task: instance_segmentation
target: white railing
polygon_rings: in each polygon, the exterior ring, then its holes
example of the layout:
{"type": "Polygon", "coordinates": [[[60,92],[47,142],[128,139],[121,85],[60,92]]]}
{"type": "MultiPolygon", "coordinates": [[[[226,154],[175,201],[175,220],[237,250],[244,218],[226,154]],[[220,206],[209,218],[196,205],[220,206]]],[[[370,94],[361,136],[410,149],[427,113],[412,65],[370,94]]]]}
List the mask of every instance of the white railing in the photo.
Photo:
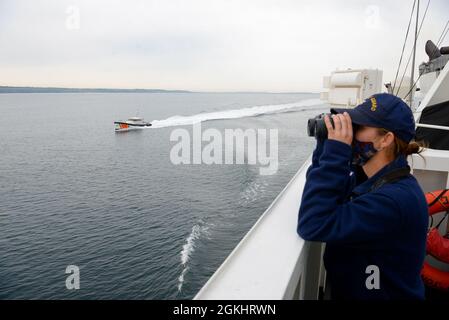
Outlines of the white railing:
{"type": "Polygon", "coordinates": [[[320,280],[322,273],[322,245],[318,243],[310,243],[303,240],[297,235],[297,218],[307,169],[312,161],[310,157],[242,240],[219,268],[196,295],[194,299],[243,300],[249,299],[262,300],[271,299],[275,300],[286,299],[317,299],[320,280]]]}
{"type": "Polygon", "coordinates": [[[440,130],[444,130],[449,131],[449,126],[443,126],[435,125],[425,124],[417,123],[416,126],[417,127],[427,128],[440,130]]]}

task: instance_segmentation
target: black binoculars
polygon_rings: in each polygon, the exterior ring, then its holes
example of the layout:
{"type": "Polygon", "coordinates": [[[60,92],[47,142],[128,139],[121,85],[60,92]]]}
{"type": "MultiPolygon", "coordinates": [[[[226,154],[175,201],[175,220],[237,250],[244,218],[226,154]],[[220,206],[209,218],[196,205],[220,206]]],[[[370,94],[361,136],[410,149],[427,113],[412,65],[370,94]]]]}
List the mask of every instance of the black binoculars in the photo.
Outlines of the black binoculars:
{"type": "Polygon", "coordinates": [[[327,139],[328,135],[328,131],[324,120],[325,115],[329,115],[330,121],[333,127],[334,127],[334,123],[331,114],[328,114],[324,113],[308,120],[307,130],[308,134],[310,137],[314,137],[318,140],[322,140],[327,139]]]}

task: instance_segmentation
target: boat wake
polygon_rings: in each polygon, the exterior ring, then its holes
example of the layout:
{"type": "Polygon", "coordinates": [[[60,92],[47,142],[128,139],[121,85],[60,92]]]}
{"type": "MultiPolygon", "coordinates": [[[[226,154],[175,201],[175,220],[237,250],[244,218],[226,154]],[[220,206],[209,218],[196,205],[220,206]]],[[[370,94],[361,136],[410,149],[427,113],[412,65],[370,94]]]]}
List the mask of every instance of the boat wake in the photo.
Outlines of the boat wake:
{"type": "Polygon", "coordinates": [[[239,201],[239,205],[242,206],[247,206],[252,204],[263,196],[269,184],[265,181],[252,181],[241,193],[241,198],[239,201]]]}
{"type": "Polygon", "coordinates": [[[184,283],[185,275],[189,269],[187,264],[190,259],[191,255],[195,249],[195,242],[203,235],[209,235],[209,227],[200,221],[201,222],[193,226],[190,235],[188,236],[181,252],[181,262],[183,269],[181,274],[178,279],[178,291],[180,292],[184,283]]]}
{"type": "Polygon", "coordinates": [[[308,107],[313,107],[324,103],[318,99],[309,99],[297,102],[285,104],[275,105],[256,106],[247,108],[204,113],[188,116],[175,116],[162,120],[155,120],[151,122],[151,128],[160,128],[176,126],[192,125],[196,123],[207,121],[216,120],[233,119],[258,116],[268,114],[308,110],[308,107]]]}

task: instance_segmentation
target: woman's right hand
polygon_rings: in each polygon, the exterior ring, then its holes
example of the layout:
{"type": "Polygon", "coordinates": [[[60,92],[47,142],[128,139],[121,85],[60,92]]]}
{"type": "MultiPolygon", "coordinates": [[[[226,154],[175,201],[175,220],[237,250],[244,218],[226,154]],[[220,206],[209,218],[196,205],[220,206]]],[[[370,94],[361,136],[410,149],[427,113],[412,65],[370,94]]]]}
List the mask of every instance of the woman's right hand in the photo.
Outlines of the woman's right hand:
{"type": "Polygon", "coordinates": [[[324,119],[328,132],[328,139],[333,140],[339,141],[347,144],[351,147],[353,139],[353,134],[352,121],[349,114],[346,111],[342,114],[337,114],[332,116],[333,121],[335,126],[335,129],[331,123],[328,115],[326,115],[324,119]]]}

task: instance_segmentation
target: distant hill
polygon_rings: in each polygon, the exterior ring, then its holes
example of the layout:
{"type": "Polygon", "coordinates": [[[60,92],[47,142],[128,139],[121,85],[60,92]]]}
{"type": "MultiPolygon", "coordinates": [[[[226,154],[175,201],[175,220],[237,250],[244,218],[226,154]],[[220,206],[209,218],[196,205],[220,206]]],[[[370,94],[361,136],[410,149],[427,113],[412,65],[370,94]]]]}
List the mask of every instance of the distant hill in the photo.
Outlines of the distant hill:
{"type": "Polygon", "coordinates": [[[313,92],[281,92],[247,91],[239,91],[231,92],[233,91],[223,92],[205,91],[197,92],[199,91],[176,90],[152,89],[117,89],[95,88],[71,88],[49,87],[20,87],[4,86],[0,86],[0,94],[5,93],[208,93],[231,94],[317,94],[313,92]]]}
{"type": "Polygon", "coordinates": [[[191,91],[179,90],[148,89],[115,89],[93,88],[69,88],[47,87],[20,87],[0,86],[0,94],[3,93],[191,93],[191,91]]]}

